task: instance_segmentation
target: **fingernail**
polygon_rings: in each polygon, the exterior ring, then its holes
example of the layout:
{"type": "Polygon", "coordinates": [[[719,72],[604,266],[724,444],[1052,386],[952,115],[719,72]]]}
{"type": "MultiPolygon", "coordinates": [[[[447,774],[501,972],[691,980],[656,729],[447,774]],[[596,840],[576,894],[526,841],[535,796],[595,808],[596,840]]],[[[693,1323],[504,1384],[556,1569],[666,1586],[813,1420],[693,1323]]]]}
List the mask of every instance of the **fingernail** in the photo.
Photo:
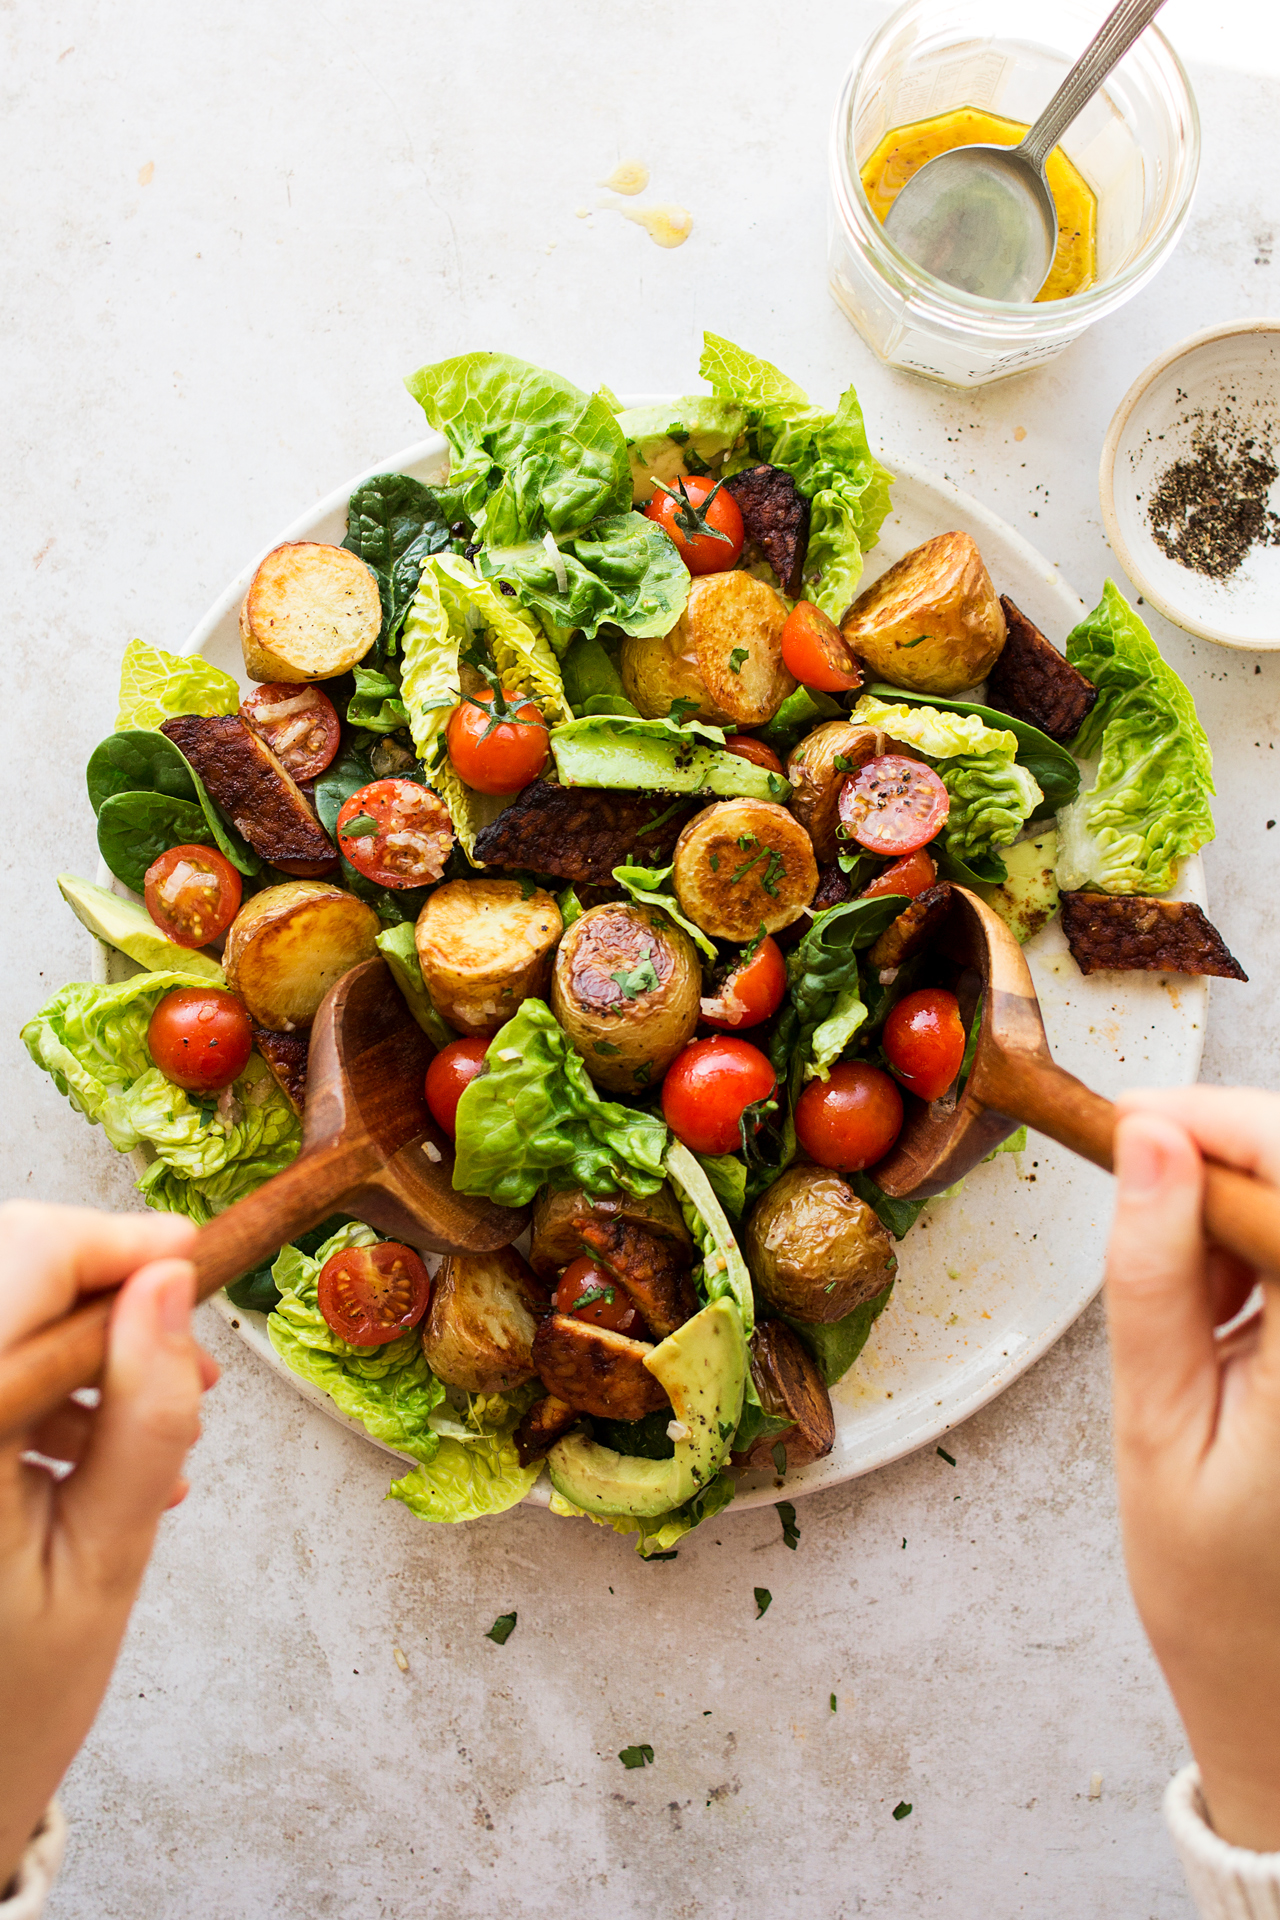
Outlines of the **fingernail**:
{"type": "Polygon", "coordinates": [[[1130,1120],[1118,1126],[1116,1138],[1116,1175],[1119,1186],[1126,1197],[1146,1197],[1165,1184],[1167,1159],[1163,1146],[1140,1122],[1130,1120]]]}
{"type": "Polygon", "coordinates": [[[194,1272],[189,1266],[175,1267],[171,1278],[164,1282],[157,1292],[157,1319],[160,1330],[168,1334],[181,1334],[189,1332],[191,1311],[194,1300],[194,1272]]]}

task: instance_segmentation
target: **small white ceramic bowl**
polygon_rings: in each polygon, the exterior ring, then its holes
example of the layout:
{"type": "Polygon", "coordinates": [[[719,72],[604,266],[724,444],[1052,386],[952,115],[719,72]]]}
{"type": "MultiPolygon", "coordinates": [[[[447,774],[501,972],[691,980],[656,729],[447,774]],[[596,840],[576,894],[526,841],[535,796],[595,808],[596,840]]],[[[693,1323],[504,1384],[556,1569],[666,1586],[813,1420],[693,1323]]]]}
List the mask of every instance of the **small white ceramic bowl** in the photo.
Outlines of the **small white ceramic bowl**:
{"type": "MultiPolygon", "coordinates": [[[[1267,468],[1280,469],[1280,319],[1239,321],[1196,334],[1150,365],[1129,390],[1112,420],[1103,449],[1100,474],[1101,505],[1109,540],[1126,573],[1150,603],[1181,628],[1229,647],[1256,650],[1280,648],[1280,479],[1266,488],[1267,468]],[[1189,510],[1174,467],[1187,462],[1199,470],[1192,497],[1204,500],[1210,517],[1223,499],[1232,499],[1238,525],[1238,493],[1215,485],[1203,462],[1206,440],[1224,450],[1229,468],[1238,477],[1242,462],[1254,461],[1253,509],[1265,537],[1250,545],[1238,563],[1218,577],[1169,554],[1169,548],[1186,552],[1189,510]]],[[[1230,556],[1220,535],[1202,540],[1199,552],[1219,555],[1219,566],[1230,556]]]]}

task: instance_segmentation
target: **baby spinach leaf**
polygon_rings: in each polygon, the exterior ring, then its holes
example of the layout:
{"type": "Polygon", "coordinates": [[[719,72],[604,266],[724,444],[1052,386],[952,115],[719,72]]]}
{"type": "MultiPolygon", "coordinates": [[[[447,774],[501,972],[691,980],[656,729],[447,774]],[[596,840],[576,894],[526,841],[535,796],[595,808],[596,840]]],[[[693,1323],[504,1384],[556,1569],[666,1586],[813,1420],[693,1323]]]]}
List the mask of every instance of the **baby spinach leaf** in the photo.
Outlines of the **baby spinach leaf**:
{"type": "Polygon", "coordinates": [[[215,837],[199,804],[163,793],[127,790],[110,795],[99,808],[97,837],[100,854],[113,874],[135,893],[143,893],[147,868],[169,848],[183,844],[215,845],[215,837]]]}
{"type": "MultiPolygon", "coordinates": [[[[850,1370],[866,1342],[875,1320],[887,1305],[892,1292],[892,1282],[881,1293],[856,1308],[841,1320],[825,1325],[803,1323],[783,1317],[815,1359],[827,1385],[832,1386],[850,1370]]],[[[856,1187],[861,1176],[853,1176],[849,1183],[856,1187]]],[[[918,1208],[924,1203],[908,1203],[918,1208]]]]}
{"type": "Polygon", "coordinates": [[[382,474],[365,481],[352,495],[348,507],[348,529],[343,545],[364,560],[376,577],[384,614],[377,651],[379,659],[397,652],[399,631],[418,588],[422,559],[447,548],[451,542],[450,527],[435,493],[416,480],[404,474],[382,474]]]}
{"type": "MultiPolygon", "coordinates": [[[[163,734],[144,729],[124,729],[104,740],[90,758],[86,776],[90,800],[100,818],[99,845],[109,866],[112,860],[102,845],[101,815],[109,801],[131,794],[147,794],[188,804],[194,800],[202,813],[207,831],[178,834],[157,848],[157,853],[183,841],[216,845],[240,872],[249,877],[262,871],[263,862],[219,812],[198,775],[175,744],[163,734]]],[[[158,809],[117,809],[110,830],[114,842],[125,830],[125,819],[148,819],[148,832],[160,831],[160,815],[158,809]]],[[[122,880],[126,876],[112,868],[122,880]]]]}

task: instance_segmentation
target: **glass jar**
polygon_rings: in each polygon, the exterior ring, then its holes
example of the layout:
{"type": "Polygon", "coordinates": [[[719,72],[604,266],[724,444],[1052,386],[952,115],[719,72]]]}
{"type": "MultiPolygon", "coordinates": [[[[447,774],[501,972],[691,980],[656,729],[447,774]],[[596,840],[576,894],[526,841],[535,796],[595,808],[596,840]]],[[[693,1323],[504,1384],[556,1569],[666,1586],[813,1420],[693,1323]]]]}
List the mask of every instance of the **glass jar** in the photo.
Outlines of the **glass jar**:
{"type": "Polygon", "coordinates": [[[1097,197],[1097,274],[1082,293],[1039,303],[986,302],[938,280],[894,247],[869,205],[859,171],[887,132],[968,105],[1026,123],[1033,122],[1111,8],[1088,0],[1061,0],[1052,8],[1029,8],[1026,0],[909,0],[865,44],[841,90],[831,138],[828,270],[833,296],[880,358],[892,366],[957,387],[980,386],[1050,361],[1094,322],[1117,309],[1151,279],[1175,244],[1189,213],[1199,162],[1199,121],[1187,76],[1167,40],[1150,26],[1064,136],[1061,145],[1097,197]]]}

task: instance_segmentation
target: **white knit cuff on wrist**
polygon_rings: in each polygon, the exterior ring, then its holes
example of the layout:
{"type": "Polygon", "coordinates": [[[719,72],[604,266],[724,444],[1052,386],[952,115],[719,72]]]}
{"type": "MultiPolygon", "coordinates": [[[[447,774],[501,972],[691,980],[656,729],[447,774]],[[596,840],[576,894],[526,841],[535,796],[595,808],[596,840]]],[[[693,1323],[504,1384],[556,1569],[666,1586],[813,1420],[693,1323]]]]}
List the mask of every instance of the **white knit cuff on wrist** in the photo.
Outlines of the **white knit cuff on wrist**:
{"type": "Polygon", "coordinates": [[[47,1896],[61,1866],[67,1834],[66,1823],[56,1802],[52,1801],[41,1824],[28,1843],[7,1898],[0,1899],[0,1920],[40,1920],[47,1896]]]}
{"type": "MultiPolygon", "coordinates": [[[[1201,1792],[1198,1768],[1193,1764],[1182,1769],[1169,1784],[1164,1795],[1164,1814],[1202,1920],[1280,1920],[1280,1853],[1258,1853],[1226,1843],[1210,1826],[1201,1792]]],[[[0,1920],[7,1918],[0,1908],[0,1920]]]]}

